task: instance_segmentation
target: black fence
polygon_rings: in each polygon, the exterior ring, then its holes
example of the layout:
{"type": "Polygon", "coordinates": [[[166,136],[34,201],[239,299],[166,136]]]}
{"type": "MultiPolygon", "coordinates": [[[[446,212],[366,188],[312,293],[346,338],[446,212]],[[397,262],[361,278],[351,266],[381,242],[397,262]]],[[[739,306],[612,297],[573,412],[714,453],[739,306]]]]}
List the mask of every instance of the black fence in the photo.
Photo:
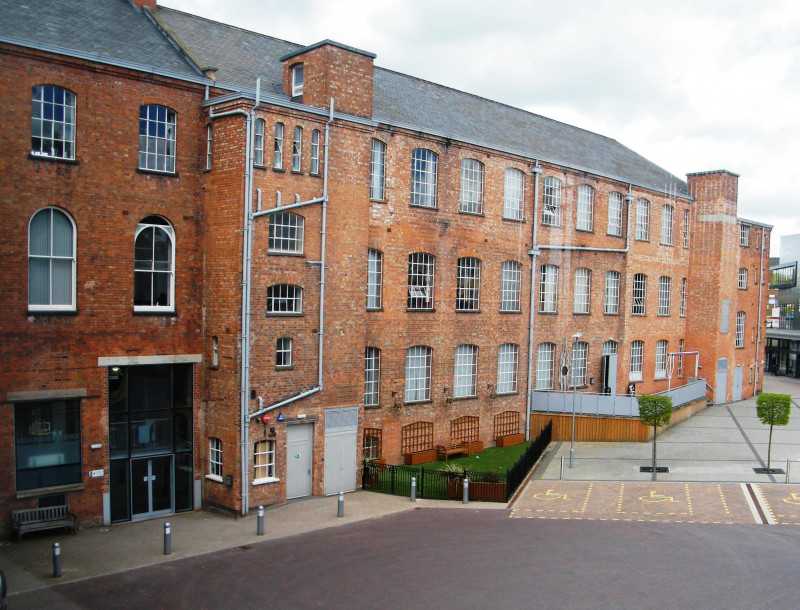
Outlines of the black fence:
{"type": "Polygon", "coordinates": [[[461,500],[463,496],[463,478],[469,479],[469,500],[505,502],[512,496],[551,441],[552,422],[549,422],[521,457],[506,473],[476,472],[465,470],[426,470],[421,467],[399,465],[395,466],[364,461],[362,472],[362,489],[402,496],[410,496],[412,478],[416,478],[416,494],[418,498],[448,500],[461,500]]]}

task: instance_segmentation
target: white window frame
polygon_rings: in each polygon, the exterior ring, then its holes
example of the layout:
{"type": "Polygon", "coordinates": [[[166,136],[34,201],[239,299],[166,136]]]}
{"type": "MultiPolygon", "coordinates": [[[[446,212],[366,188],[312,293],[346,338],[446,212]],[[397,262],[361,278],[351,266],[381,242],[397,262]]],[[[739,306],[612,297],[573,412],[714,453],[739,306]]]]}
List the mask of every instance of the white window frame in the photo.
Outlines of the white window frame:
{"type": "Polygon", "coordinates": [[[207,127],[207,140],[206,161],[206,165],[205,170],[212,170],[212,145],[213,131],[212,126],[210,123],[207,127]]]}
{"type": "Polygon", "coordinates": [[[320,175],[320,131],[315,128],[312,132],[310,152],[310,175],[320,175]]]}
{"type": "Polygon", "coordinates": [[[688,288],[688,282],[687,278],[682,278],[681,289],[680,312],[680,317],[685,317],[686,315],[687,294],[688,288]]]}
{"type": "Polygon", "coordinates": [[[382,295],[383,253],[375,249],[368,249],[367,289],[367,299],[366,306],[367,310],[380,310],[382,307],[382,295]]]}
{"type": "Polygon", "coordinates": [[[276,344],[276,354],[275,365],[277,369],[291,368],[293,365],[293,340],[289,337],[282,337],[277,339],[276,344]]]}
{"type": "Polygon", "coordinates": [[[669,204],[663,204],[662,208],[661,229],[661,244],[672,246],[673,244],[674,222],[674,207],[669,204]]]}
{"type": "Polygon", "coordinates": [[[300,315],[303,313],[302,306],[303,289],[299,286],[291,284],[273,284],[267,288],[267,315],[273,316],[292,315],[300,315]]]}
{"type": "Polygon", "coordinates": [[[552,176],[546,176],[543,182],[542,224],[546,226],[561,226],[561,209],[562,183],[559,179],[552,176]]]}
{"type": "Polygon", "coordinates": [[[175,111],[165,106],[153,104],[140,106],[139,125],[139,170],[167,173],[175,173],[177,117],[175,111]]]}
{"type": "Polygon", "coordinates": [[[559,268],[551,264],[546,264],[541,266],[540,273],[539,300],[539,312],[544,313],[557,313],[558,309],[558,284],[559,268]]]}
{"type": "Polygon", "coordinates": [[[461,163],[461,172],[459,206],[459,212],[463,213],[479,215],[483,215],[484,165],[477,160],[471,159],[463,159],[461,163]]]}
{"type": "Polygon", "coordinates": [[[163,218],[155,216],[149,216],[138,223],[134,239],[134,267],[135,289],[137,274],[149,274],[151,278],[151,292],[150,305],[137,305],[134,300],[134,312],[173,312],[175,307],[175,273],[176,241],[173,227],[163,218]],[[153,305],[153,279],[158,275],[167,275],[168,287],[167,303],[163,305],[153,305]],[[152,246],[149,259],[137,259],[136,244],[140,234],[147,230],[153,230],[152,246]],[[162,231],[169,240],[169,261],[156,261],[154,252],[155,248],[155,233],[158,230],[162,231]],[[166,263],[168,263],[168,269],[158,269],[166,263]],[[147,267],[143,266],[148,263],[147,267]]]}
{"type": "Polygon", "coordinates": [[[604,342],[602,346],[602,355],[610,355],[618,353],[618,344],[614,339],[609,339],[604,342]]]}
{"type": "Polygon", "coordinates": [[[211,368],[219,368],[219,340],[217,336],[212,336],[212,351],[211,368]]]}
{"type": "Polygon", "coordinates": [[[677,377],[681,379],[684,375],[684,365],[683,354],[681,353],[685,351],[685,340],[680,338],[678,349],[679,354],[677,357],[677,377]]]}
{"type": "Polygon", "coordinates": [[[591,290],[591,270],[587,268],[576,268],[574,274],[573,314],[590,314],[591,290]]]}
{"type": "Polygon", "coordinates": [[[503,261],[501,268],[501,293],[500,312],[521,312],[521,293],[522,265],[515,261],[503,261]]]}
{"type": "Polygon", "coordinates": [[[252,484],[257,485],[280,481],[275,475],[276,440],[261,440],[254,443],[254,456],[253,460],[254,468],[254,478],[252,484]]]}
{"type": "Polygon", "coordinates": [[[222,482],[223,452],[222,447],[222,443],[220,439],[216,437],[209,437],[209,470],[206,478],[220,482],[222,482]]]}
{"type": "Polygon", "coordinates": [[[429,346],[420,345],[411,347],[406,350],[405,385],[405,403],[411,403],[428,402],[431,398],[431,374],[432,350],[429,346]]]}
{"type": "Polygon", "coordinates": [[[668,340],[657,340],[655,355],[655,360],[654,379],[666,379],[667,377],[668,340]]]}
{"type": "Polygon", "coordinates": [[[636,200],[636,219],[635,240],[649,241],[650,237],[649,231],[650,227],[650,202],[646,199],[640,198],[636,200]]]}
{"type": "Polygon", "coordinates": [[[496,387],[497,394],[512,394],[518,392],[518,373],[519,345],[512,343],[505,343],[498,346],[498,363],[496,387]]]}
{"type": "Polygon", "coordinates": [[[370,177],[370,199],[377,201],[385,201],[386,158],[386,143],[377,139],[372,139],[371,144],[370,177]]]}
{"type": "Polygon", "coordinates": [[[583,231],[593,231],[593,224],[594,216],[593,212],[594,200],[594,188],[587,184],[580,184],[578,187],[578,194],[576,218],[576,230],[583,231]]]}
{"type": "Polygon", "coordinates": [[[684,211],[683,238],[683,248],[689,248],[690,238],[690,229],[689,225],[690,221],[690,212],[687,208],[684,211]]]}
{"type": "Polygon", "coordinates": [[[470,344],[463,344],[457,346],[455,350],[454,367],[454,375],[453,398],[472,398],[477,396],[477,374],[478,346],[470,344]]]}
{"type": "Polygon", "coordinates": [[[75,160],[76,106],[76,94],[58,85],[43,84],[32,86],[31,105],[31,155],[57,159],[75,160]]]}
{"type": "Polygon", "coordinates": [[[292,97],[302,96],[304,87],[304,63],[299,63],[292,66],[292,97]]]}
{"type": "Polygon", "coordinates": [[[507,220],[524,221],[525,173],[517,168],[506,168],[504,175],[503,218],[507,220]]]}
{"type": "Polygon", "coordinates": [[[671,316],[671,277],[667,276],[661,276],[659,279],[659,289],[658,312],[659,316],[671,316]]]}
{"type": "Polygon", "coordinates": [[[619,315],[620,273],[616,271],[612,270],[605,273],[604,302],[604,314],[609,315],[619,315]]]}
{"type": "Polygon", "coordinates": [[[381,355],[381,350],[375,347],[367,346],[365,349],[365,376],[363,400],[364,407],[379,407],[380,399],[381,355]]]}
{"type": "Polygon", "coordinates": [[[265,132],[265,120],[260,118],[255,120],[254,137],[254,165],[261,167],[264,167],[264,154],[265,132]]]}
{"type": "Polygon", "coordinates": [[[460,257],[457,262],[456,310],[459,312],[476,312],[480,311],[481,274],[481,260],[474,257],[460,257]]]}
{"type": "Polygon", "coordinates": [[[631,343],[630,354],[629,381],[635,382],[639,382],[643,381],[643,364],[644,342],[640,340],[636,340],[631,343]]]}
{"type": "Polygon", "coordinates": [[[743,247],[749,247],[750,241],[749,237],[750,231],[751,226],[743,223],[740,226],[739,245],[743,247]]]}
{"type": "Polygon", "coordinates": [[[570,387],[586,387],[587,385],[588,342],[578,341],[572,344],[572,361],[570,381],[570,387]]]}
{"type": "Polygon", "coordinates": [[[647,276],[642,273],[637,273],[633,275],[632,290],[632,296],[631,315],[646,315],[646,302],[647,276]]]}
{"type": "Polygon", "coordinates": [[[268,249],[269,253],[274,254],[303,254],[304,250],[304,217],[290,212],[277,212],[269,215],[269,226],[268,249]]]}
{"type": "Polygon", "coordinates": [[[745,325],[746,315],[744,311],[738,311],[736,315],[735,328],[735,348],[744,348],[744,339],[745,325]]]}
{"type": "Polygon", "coordinates": [[[274,136],[273,159],[273,169],[282,170],[283,168],[283,153],[284,143],[285,127],[282,122],[277,122],[275,125],[274,136]]]}
{"type": "Polygon", "coordinates": [[[536,373],[535,388],[538,390],[548,390],[553,389],[554,385],[555,349],[556,347],[554,343],[547,342],[541,343],[537,346],[536,373]]]}
{"type": "Polygon", "coordinates": [[[303,128],[300,126],[295,126],[293,132],[292,161],[292,171],[298,173],[302,171],[302,150],[303,128]]]}
{"type": "Polygon", "coordinates": [[[413,150],[411,162],[411,176],[410,205],[417,207],[436,208],[437,204],[438,155],[429,149],[418,148],[413,150]]]}
{"type": "Polygon", "coordinates": [[[738,290],[747,290],[748,286],[748,268],[739,268],[738,273],[738,290]]]}
{"type": "Polygon", "coordinates": [[[74,220],[71,216],[63,210],[53,207],[46,207],[39,210],[30,217],[28,231],[28,310],[32,312],[43,311],[76,311],[76,264],[77,232],[74,220]],[[57,254],[53,254],[55,224],[63,224],[54,222],[54,215],[62,216],[69,224],[70,235],[69,252],[65,249],[57,254]],[[47,303],[32,303],[33,281],[36,273],[33,268],[47,265],[47,303]],[[64,273],[62,268],[69,265],[69,302],[53,303],[53,296],[55,285],[62,286],[64,273]],[[33,234],[34,224],[38,224],[37,216],[47,216],[46,238],[43,240],[33,234]]]}
{"type": "Polygon", "coordinates": [[[408,283],[407,310],[434,310],[435,269],[435,256],[422,252],[417,252],[409,255],[408,266],[408,283]]]}
{"type": "Polygon", "coordinates": [[[623,204],[624,198],[621,193],[615,191],[609,193],[608,206],[608,212],[607,235],[622,236],[623,204]]]}

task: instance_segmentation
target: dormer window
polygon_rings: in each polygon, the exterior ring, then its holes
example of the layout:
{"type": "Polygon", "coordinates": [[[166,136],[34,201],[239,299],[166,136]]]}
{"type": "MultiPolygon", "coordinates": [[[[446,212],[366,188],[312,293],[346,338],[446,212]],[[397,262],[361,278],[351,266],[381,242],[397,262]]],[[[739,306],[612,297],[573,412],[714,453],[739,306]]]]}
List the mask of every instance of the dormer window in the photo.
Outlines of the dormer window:
{"type": "Polygon", "coordinates": [[[304,64],[298,64],[292,67],[292,97],[302,96],[303,92],[304,72],[304,64]]]}

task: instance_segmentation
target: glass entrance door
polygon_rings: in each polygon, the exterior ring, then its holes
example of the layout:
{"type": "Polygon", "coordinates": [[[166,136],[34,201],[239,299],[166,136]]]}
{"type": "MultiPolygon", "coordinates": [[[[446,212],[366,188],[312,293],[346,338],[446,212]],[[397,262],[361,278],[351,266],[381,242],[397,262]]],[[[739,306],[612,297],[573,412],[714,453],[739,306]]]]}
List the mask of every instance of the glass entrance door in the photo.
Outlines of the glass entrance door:
{"type": "Polygon", "coordinates": [[[131,495],[132,515],[133,519],[156,516],[173,512],[173,490],[172,455],[131,460],[131,495]]]}

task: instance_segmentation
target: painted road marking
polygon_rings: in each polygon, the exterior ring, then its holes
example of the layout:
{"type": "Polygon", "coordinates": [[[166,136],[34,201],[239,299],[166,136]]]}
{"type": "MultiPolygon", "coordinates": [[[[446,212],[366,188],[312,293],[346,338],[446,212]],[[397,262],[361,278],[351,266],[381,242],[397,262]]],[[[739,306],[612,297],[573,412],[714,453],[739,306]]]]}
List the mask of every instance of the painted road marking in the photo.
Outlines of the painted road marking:
{"type": "Polygon", "coordinates": [[[754,490],[756,500],[762,509],[764,515],[768,524],[773,525],[777,523],[771,508],[764,496],[758,484],[749,486],[754,490]]]}
{"type": "Polygon", "coordinates": [[[658,494],[652,489],[649,496],[639,496],[639,500],[645,502],[652,502],[652,503],[669,501],[667,502],[677,503],[673,496],[669,496],[658,494]]]}
{"type": "Polygon", "coordinates": [[[800,494],[796,493],[791,493],[789,498],[783,498],[783,502],[791,504],[795,504],[800,505],[800,494]]]}
{"type": "Polygon", "coordinates": [[[558,493],[551,489],[549,489],[543,494],[535,494],[534,497],[540,500],[567,500],[568,498],[566,494],[558,493]]]}

